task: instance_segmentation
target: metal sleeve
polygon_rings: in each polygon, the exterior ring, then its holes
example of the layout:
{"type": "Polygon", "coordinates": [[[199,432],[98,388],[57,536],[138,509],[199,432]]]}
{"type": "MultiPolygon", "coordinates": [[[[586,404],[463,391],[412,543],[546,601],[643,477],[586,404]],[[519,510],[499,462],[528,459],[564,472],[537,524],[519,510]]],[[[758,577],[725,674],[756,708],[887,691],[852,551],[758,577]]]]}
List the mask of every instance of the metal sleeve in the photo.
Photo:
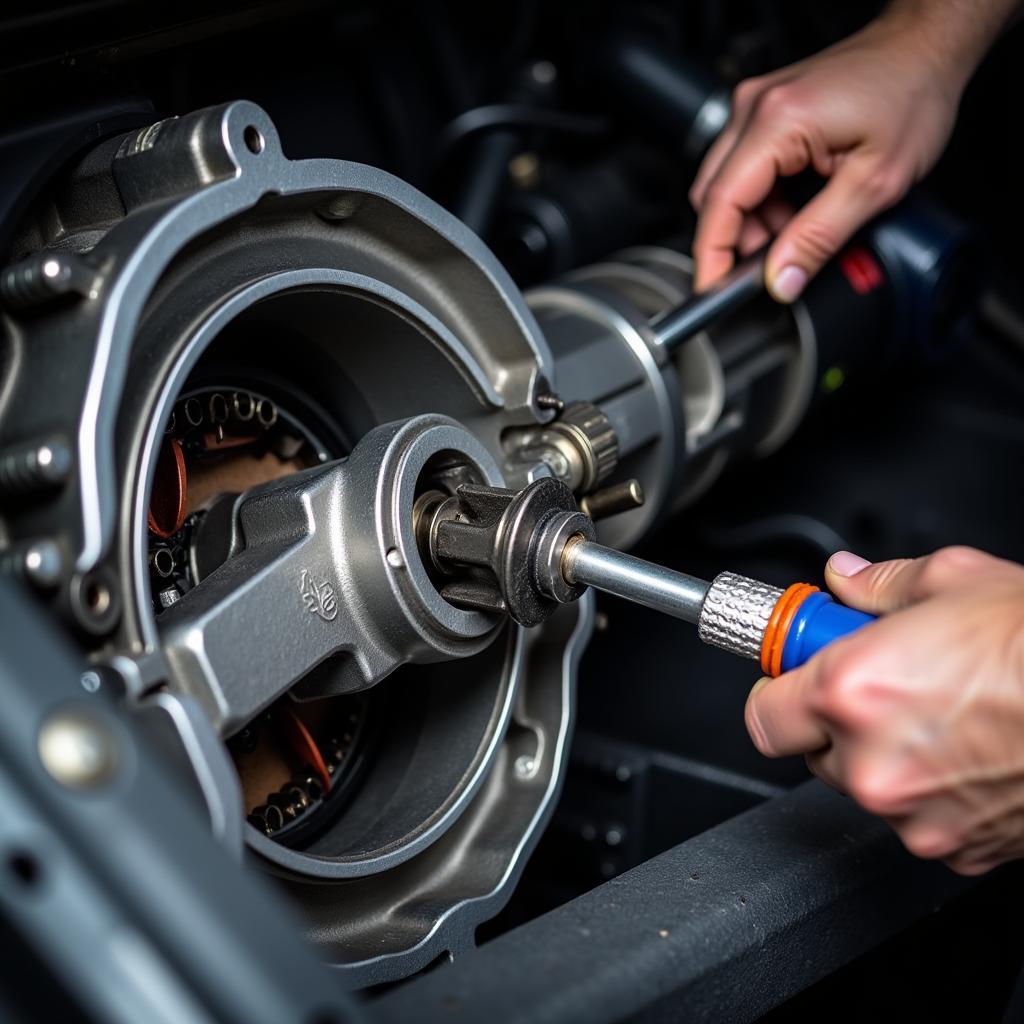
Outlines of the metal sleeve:
{"type": "Polygon", "coordinates": [[[713,580],[703,604],[698,622],[698,634],[703,641],[744,657],[759,660],[762,641],[771,614],[783,590],[749,578],[724,571],[713,580]]]}

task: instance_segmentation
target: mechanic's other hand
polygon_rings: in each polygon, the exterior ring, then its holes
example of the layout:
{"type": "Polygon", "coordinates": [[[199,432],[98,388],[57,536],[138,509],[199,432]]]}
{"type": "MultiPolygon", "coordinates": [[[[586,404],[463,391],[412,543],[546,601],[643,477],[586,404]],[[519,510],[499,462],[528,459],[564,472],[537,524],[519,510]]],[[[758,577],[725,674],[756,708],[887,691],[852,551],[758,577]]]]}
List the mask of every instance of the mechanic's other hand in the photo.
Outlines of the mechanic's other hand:
{"type": "Polygon", "coordinates": [[[732,268],[735,250],[747,254],[777,235],[767,259],[766,282],[774,298],[785,303],[796,299],[812,276],[873,216],[896,201],[935,164],[952,130],[959,99],[972,67],[960,67],[929,42],[927,32],[915,31],[915,19],[885,15],[851,37],[817,55],[773,73],[741,82],[734,91],[731,120],[705,157],[689,195],[699,215],[695,239],[696,290],[703,290],[732,268]],[[795,215],[776,189],[778,180],[809,168],[829,182],[795,215]]]}
{"type": "Polygon", "coordinates": [[[846,604],[885,617],[830,645],[807,664],[776,679],[760,681],[748,699],[745,722],[757,748],[770,757],[806,752],[811,771],[889,821],[909,850],[919,856],[942,859],[960,874],[977,874],[1007,860],[1024,856],[1024,568],[969,548],[947,548],[925,558],[869,564],[845,551],[832,556],[825,572],[830,589],[846,604]]]}

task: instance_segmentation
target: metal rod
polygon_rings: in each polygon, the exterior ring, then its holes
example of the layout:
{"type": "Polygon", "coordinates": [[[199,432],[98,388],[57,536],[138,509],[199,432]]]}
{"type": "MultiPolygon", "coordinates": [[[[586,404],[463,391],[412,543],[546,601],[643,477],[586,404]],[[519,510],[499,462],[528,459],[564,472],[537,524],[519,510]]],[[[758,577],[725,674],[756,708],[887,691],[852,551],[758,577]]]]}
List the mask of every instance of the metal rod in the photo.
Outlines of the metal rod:
{"type": "Polygon", "coordinates": [[[578,540],[567,544],[562,557],[562,574],[569,583],[589,586],[692,623],[697,623],[710,583],[592,542],[578,540]]]}
{"type": "Polygon", "coordinates": [[[721,281],[708,290],[692,296],[683,304],[661,315],[651,324],[660,342],[666,349],[673,350],[718,319],[743,305],[764,291],[764,275],[767,246],[742,261],[721,281]]]}

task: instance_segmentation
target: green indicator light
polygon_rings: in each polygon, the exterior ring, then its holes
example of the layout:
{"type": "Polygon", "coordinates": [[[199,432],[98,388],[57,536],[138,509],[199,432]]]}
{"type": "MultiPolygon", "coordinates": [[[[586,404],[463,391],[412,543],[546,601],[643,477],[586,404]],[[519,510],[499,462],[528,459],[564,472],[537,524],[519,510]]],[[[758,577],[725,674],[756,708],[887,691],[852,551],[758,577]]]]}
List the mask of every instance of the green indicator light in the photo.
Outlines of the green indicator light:
{"type": "Polygon", "coordinates": [[[822,378],[821,383],[822,389],[827,393],[832,393],[839,389],[843,384],[845,380],[845,373],[839,366],[833,366],[826,370],[822,378]]]}

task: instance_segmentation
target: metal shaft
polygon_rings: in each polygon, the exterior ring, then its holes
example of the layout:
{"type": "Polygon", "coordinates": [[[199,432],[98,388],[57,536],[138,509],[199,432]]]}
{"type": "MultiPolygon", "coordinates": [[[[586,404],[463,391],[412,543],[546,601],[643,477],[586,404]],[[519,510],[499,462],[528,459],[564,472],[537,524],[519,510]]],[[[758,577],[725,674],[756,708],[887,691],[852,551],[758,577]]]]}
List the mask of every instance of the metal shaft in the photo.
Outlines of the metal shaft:
{"type": "Polygon", "coordinates": [[[662,345],[672,351],[719,318],[738,308],[764,291],[764,275],[767,246],[742,261],[720,282],[708,290],[695,295],[679,306],[658,318],[651,325],[662,345]]]}
{"type": "Polygon", "coordinates": [[[692,623],[698,622],[710,583],[592,542],[580,540],[568,542],[563,553],[561,567],[562,573],[568,583],[589,586],[692,623]]]}

